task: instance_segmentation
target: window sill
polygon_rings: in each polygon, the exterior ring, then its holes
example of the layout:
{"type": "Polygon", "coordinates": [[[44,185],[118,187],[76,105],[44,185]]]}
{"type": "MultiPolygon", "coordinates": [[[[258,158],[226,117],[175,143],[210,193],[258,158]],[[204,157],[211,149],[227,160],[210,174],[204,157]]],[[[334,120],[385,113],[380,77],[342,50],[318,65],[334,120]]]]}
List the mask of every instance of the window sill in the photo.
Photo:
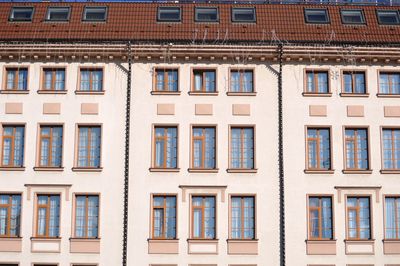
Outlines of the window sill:
{"type": "Polygon", "coordinates": [[[304,92],[301,94],[305,97],[331,97],[332,95],[332,93],[316,93],[304,92]]]}
{"type": "Polygon", "coordinates": [[[74,172],[100,172],[104,169],[101,167],[96,168],[84,167],[73,167],[72,170],[74,172]]]}
{"type": "Polygon", "coordinates": [[[387,94],[377,93],[376,96],[380,98],[400,98],[400,94],[387,94]]]}
{"type": "Polygon", "coordinates": [[[180,168],[149,168],[149,171],[152,172],[179,172],[180,170],[180,168]]]}
{"type": "Polygon", "coordinates": [[[374,243],[375,241],[375,239],[344,239],[344,242],[347,243],[374,243]]]}
{"type": "Polygon", "coordinates": [[[257,92],[227,92],[226,95],[231,96],[256,96],[257,94],[257,92]]]}
{"type": "Polygon", "coordinates": [[[259,169],[236,169],[228,168],[226,171],[229,173],[257,173],[257,170],[259,169]]]}
{"type": "Polygon", "coordinates": [[[373,170],[371,169],[369,170],[342,170],[342,173],[345,174],[371,174],[373,170]]]}
{"type": "Polygon", "coordinates": [[[190,95],[195,96],[218,96],[218,92],[203,92],[191,91],[187,93],[190,95]]]}
{"type": "Polygon", "coordinates": [[[218,173],[219,171],[219,169],[218,168],[212,169],[208,169],[192,168],[188,168],[188,172],[193,173],[218,173]]]}
{"type": "Polygon", "coordinates": [[[64,167],[33,167],[34,171],[57,171],[59,172],[64,171],[64,167]]]}
{"type": "Polygon", "coordinates": [[[219,241],[219,239],[215,238],[211,239],[207,238],[189,238],[188,237],[187,242],[211,242],[215,243],[219,241]]]}
{"type": "Polygon", "coordinates": [[[76,90],[75,93],[77,95],[104,95],[105,93],[104,89],[103,91],[82,91],[76,90]]]}
{"type": "Polygon", "coordinates": [[[314,170],[306,169],[305,168],[304,173],[309,174],[334,174],[335,170],[334,169],[330,170],[314,170]]]}
{"type": "Polygon", "coordinates": [[[43,237],[33,236],[35,237],[30,237],[30,240],[45,240],[43,241],[50,240],[48,241],[55,240],[60,240],[63,238],[59,237],[43,237]]]}
{"type": "Polygon", "coordinates": [[[393,243],[400,243],[400,239],[383,239],[382,242],[393,243]]]}
{"type": "Polygon", "coordinates": [[[380,170],[380,173],[383,174],[400,174],[400,169],[398,170],[380,170]]]}
{"type": "Polygon", "coordinates": [[[151,91],[151,95],[179,95],[182,93],[179,91],[151,91]]]}
{"type": "Polygon", "coordinates": [[[99,241],[102,239],[100,238],[96,238],[80,237],[70,237],[69,240],[72,241],[83,241],[94,242],[99,241]]]}
{"type": "Polygon", "coordinates": [[[1,166],[0,169],[0,171],[25,171],[25,167],[7,167],[1,166]]]}
{"type": "Polygon", "coordinates": [[[308,243],[313,243],[328,242],[336,243],[337,239],[306,239],[305,242],[308,243]]]}
{"type": "Polygon", "coordinates": [[[340,93],[340,96],[343,97],[356,97],[367,98],[369,97],[369,93],[340,93]]]}
{"type": "Polygon", "coordinates": [[[29,94],[29,90],[0,90],[0,94],[29,94]]]}
{"type": "Polygon", "coordinates": [[[65,90],[61,91],[51,90],[38,90],[37,93],[40,94],[67,94],[67,91],[65,90]]]}

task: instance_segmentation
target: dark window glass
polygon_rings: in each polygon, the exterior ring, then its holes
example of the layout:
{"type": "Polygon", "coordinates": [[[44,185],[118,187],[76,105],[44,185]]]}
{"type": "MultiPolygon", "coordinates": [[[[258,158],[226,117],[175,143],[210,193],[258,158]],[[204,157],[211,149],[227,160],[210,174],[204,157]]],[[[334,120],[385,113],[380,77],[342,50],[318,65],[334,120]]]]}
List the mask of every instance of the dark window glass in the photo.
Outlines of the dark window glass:
{"type": "Polygon", "coordinates": [[[159,7],[158,9],[157,20],[160,21],[168,21],[177,22],[181,21],[181,11],[180,7],[159,7]]]}
{"type": "Polygon", "coordinates": [[[305,18],[307,23],[329,23],[329,19],[328,15],[327,10],[323,9],[305,9],[305,18]]]}
{"type": "Polygon", "coordinates": [[[32,21],[34,9],[33,7],[13,7],[11,11],[10,18],[8,18],[12,21],[32,21]]]}
{"type": "Polygon", "coordinates": [[[218,16],[218,9],[216,8],[201,8],[197,7],[196,9],[195,7],[195,19],[196,21],[207,22],[214,22],[218,21],[219,17],[218,16]]]}
{"type": "Polygon", "coordinates": [[[46,18],[46,20],[53,21],[67,21],[69,20],[69,16],[70,8],[68,7],[49,7],[47,11],[46,18]]]}
{"type": "Polygon", "coordinates": [[[255,22],[256,20],[255,8],[232,8],[232,21],[235,22],[255,22]]]}
{"type": "Polygon", "coordinates": [[[379,24],[388,25],[396,25],[400,24],[400,22],[399,15],[397,11],[377,11],[377,15],[379,24]]]}
{"type": "Polygon", "coordinates": [[[83,20],[88,21],[105,21],[106,19],[107,8],[105,7],[85,7],[83,16],[83,20]]]}
{"type": "Polygon", "coordinates": [[[365,22],[365,20],[363,14],[361,10],[341,10],[341,13],[342,23],[347,24],[364,24],[365,22]]]}

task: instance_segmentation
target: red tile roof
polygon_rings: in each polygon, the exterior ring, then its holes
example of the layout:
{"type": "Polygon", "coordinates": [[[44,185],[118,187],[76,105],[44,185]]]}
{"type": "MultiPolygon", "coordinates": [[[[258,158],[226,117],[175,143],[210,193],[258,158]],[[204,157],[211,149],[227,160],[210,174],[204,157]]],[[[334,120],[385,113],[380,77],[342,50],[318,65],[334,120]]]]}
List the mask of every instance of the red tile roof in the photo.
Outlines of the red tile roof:
{"type": "Polygon", "coordinates": [[[149,42],[147,41],[164,42],[195,43],[230,43],[235,42],[268,43],[278,41],[286,42],[329,43],[361,43],[366,45],[379,43],[390,44],[400,44],[400,26],[386,26],[377,24],[376,9],[397,9],[393,7],[358,6],[290,5],[268,4],[201,4],[187,3],[183,4],[139,3],[43,3],[0,3],[0,40],[51,41],[120,41],[127,40],[149,42]],[[219,8],[220,16],[220,23],[194,23],[194,6],[215,6],[219,8]],[[162,5],[177,6],[182,6],[182,21],[177,23],[162,23],[156,21],[157,7],[162,5]],[[82,13],[85,5],[106,5],[108,9],[108,17],[106,22],[82,22],[82,13]],[[327,8],[330,16],[330,23],[325,25],[306,24],[304,20],[304,8],[316,8],[327,8]],[[257,23],[231,23],[231,9],[233,7],[256,7],[257,23]],[[44,20],[47,6],[71,6],[71,16],[69,22],[48,22],[44,20]],[[344,7],[348,9],[363,9],[366,20],[366,25],[342,25],[339,10],[344,7]],[[31,6],[35,8],[33,22],[9,22],[8,18],[12,6],[31,6]]]}

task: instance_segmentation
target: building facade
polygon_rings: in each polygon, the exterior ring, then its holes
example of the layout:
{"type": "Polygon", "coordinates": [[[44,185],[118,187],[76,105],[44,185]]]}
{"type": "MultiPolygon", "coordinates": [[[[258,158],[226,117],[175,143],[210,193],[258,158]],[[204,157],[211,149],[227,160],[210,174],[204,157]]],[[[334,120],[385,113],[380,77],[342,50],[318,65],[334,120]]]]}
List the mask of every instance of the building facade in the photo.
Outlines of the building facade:
{"type": "Polygon", "coordinates": [[[209,3],[0,3],[0,78],[3,82],[0,89],[0,265],[63,266],[127,265],[132,266],[261,266],[279,265],[338,266],[399,266],[400,261],[400,105],[398,101],[400,93],[400,17],[399,8],[389,1],[384,6],[331,4],[209,3]]]}

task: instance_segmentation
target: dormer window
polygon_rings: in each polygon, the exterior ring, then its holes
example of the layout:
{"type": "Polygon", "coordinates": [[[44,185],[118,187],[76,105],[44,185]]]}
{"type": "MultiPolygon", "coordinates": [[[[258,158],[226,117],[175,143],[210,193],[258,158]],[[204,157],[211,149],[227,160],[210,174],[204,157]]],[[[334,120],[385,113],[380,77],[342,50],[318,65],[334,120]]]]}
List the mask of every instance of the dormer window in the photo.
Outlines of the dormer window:
{"type": "Polygon", "coordinates": [[[181,8],[179,7],[158,7],[157,20],[163,22],[180,22],[181,20],[181,8]]]}
{"type": "Polygon", "coordinates": [[[218,8],[214,8],[210,7],[211,8],[201,7],[196,7],[195,10],[195,21],[198,22],[217,22],[219,19],[218,12],[218,8]]]}
{"type": "Polygon", "coordinates": [[[68,7],[50,7],[47,9],[46,20],[49,21],[67,21],[69,20],[70,12],[70,8],[68,7]]]}
{"type": "Polygon", "coordinates": [[[315,24],[325,24],[329,23],[329,18],[328,13],[326,9],[305,9],[305,17],[306,23],[315,24]]]}
{"type": "Polygon", "coordinates": [[[362,11],[360,10],[341,10],[341,15],[342,23],[345,24],[365,24],[365,19],[362,11]]]}
{"type": "Polygon", "coordinates": [[[232,22],[245,22],[249,23],[254,22],[256,21],[256,17],[255,8],[232,8],[232,22]]]}
{"type": "Polygon", "coordinates": [[[107,15],[107,8],[105,7],[91,6],[87,6],[84,8],[83,19],[85,21],[95,21],[93,22],[102,21],[106,21],[107,15]]]}
{"type": "Polygon", "coordinates": [[[379,24],[386,25],[399,25],[400,23],[399,14],[397,11],[391,10],[378,10],[377,12],[377,16],[379,24]]]}
{"type": "Polygon", "coordinates": [[[12,7],[12,8],[9,19],[11,21],[32,21],[34,9],[33,7],[12,7]]]}

